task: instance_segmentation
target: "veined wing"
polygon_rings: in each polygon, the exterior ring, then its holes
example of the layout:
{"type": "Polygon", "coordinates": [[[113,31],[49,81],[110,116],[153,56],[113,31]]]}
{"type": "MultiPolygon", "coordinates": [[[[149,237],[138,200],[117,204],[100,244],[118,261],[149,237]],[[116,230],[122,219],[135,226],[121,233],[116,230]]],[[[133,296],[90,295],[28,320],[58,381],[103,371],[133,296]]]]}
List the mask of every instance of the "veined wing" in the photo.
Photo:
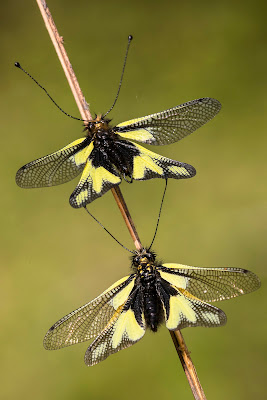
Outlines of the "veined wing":
{"type": "MultiPolygon", "coordinates": [[[[171,330],[181,329],[187,327],[195,327],[199,326],[206,327],[215,327],[224,325],[227,320],[225,313],[220,309],[202,301],[189,293],[188,291],[181,287],[176,287],[177,281],[175,281],[176,276],[172,275],[169,280],[165,279],[171,274],[161,271],[159,266],[158,272],[160,273],[161,277],[157,285],[157,292],[160,298],[163,307],[166,324],[166,327],[171,330]]],[[[185,282],[181,280],[179,286],[185,282]]]]}
{"type": "MultiPolygon", "coordinates": [[[[95,166],[93,160],[89,158],[86,163],[80,180],[78,184],[73,192],[70,197],[70,205],[75,208],[83,207],[91,202],[97,198],[100,197],[110,189],[121,182],[121,178],[119,174],[112,164],[106,159],[102,164],[98,164],[98,166],[95,166]]],[[[89,145],[93,147],[93,143],[89,145]]]]}
{"type": "Polygon", "coordinates": [[[141,339],[145,335],[146,325],[144,316],[144,312],[141,306],[142,302],[140,298],[141,294],[138,287],[133,289],[128,298],[118,309],[99,336],[95,339],[86,351],[84,360],[86,365],[91,366],[96,364],[106,359],[110,355],[115,353],[132,345],[141,339]]]}
{"type": "Polygon", "coordinates": [[[171,178],[178,179],[189,178],[193,177],[196,173],[195,168],[188,164],[170,159],[159,155],[151,151],[146,149],[142,146],[135,144],[135,146],[138,150],[139,154],[134,156],[133,161],[133,178],[136,180],[145,180],[155,178],[165,178],[163,179],[171,178]]]}
{"type": "Polygon", "coordinates": [[[32,188],[45,187],[57,185],[67,182],[76,177],[81,172],[90,153],[90,148],[88,138],[81,138],[74,141],[60,150],[31,162],[19,169],[16,175],[16,183],[23,188],[32,188]]]}
{"type": "Polygon", "coordinates": [[[162,266],[158,267],[161,277],[176,287],[185,290],[194,296],[204,301],[210,302],[228,299],[252,292],[260,287],[260,280],[255,274],[247,270],[239,268],[206,268],[194,267],[178,264],[163,264],[162,266]]]}
{"type": "Polygon", "coordinates": [[[115,127],[115,131],[122,137],[127,139],[134,140],[149,144],[158,145],[164,145],[176,142],[187,136],[206,123],[214,117],[221,110],[221,105],[218,100],[211,98],[203,98],[194,100],[164,111],[139,118],[130,120],[119,124],[115,127]]]}
{"type": "Polygon", "coordinates": [[[134,275],[130,275],[125,277],[118,281],[99,296],[93,300],[62,318],[51,327],[46,334],[44,340],[44,347],[49,350],[53,350],[58,349],[88,340],[98,335],[106,326],[116,311],[125,301],[133,287],[133,283],[134,275]]]}
{"type": "Polygon", "coordinates": [[[199,326],[206,327],[216,327],[224,325],[227,320],[225,313],[220,309],[198,299],[183,289],[177,290],[177,295],[173,294],[166,296],[163,284],[161,288],[162,294],[162,300],[166,323],[166,327],[170,330],[182,329],[186,327],[195,327],[199,326]]]}

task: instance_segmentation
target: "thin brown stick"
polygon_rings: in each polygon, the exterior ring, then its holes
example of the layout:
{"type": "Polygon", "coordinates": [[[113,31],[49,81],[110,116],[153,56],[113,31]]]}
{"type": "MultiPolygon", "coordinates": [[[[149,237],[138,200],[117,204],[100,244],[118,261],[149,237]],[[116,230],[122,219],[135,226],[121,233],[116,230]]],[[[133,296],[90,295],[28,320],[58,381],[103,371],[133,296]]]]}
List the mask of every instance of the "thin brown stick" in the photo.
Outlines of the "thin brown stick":
{"type": "Polygon", "coordinates": [[[143,246],[142,245],[133,221],[120,189],[117,185],[112,190],[113,195],[116,202],[122,214],[124,220],[127,226],[131,236],[134,242],[134,244],[137,250],[141,250],[143,246]]]}
{"type": "MultiPolygon", "coordinates": [[[[51,39],[68,81],[82,118],[87,121],[92,119],[89,108],[81,89],[63,44],[63,37],[59,35],[58,31],[46,2],[43,0],[36,0],[47,29],[51,39]]],[[[134,224],[119,187],[111,188],[113,195],[132,238],[137,249],[140,250],[142,247],[138,234],[135,228],[134,224]]]]}
{"type": "Polygon", "coordinates": [[[59,35],[58,31],[55,24],[49,9],[48,8],[46,2],[43,0],[36,0],[38,5],[45,24],[49,34],[54,47],[57,53],[59,59],[68,81],[72,92],[81,115],[83,120],[92,120],[88,105],[86,102],[72,67],[63,44],[63,37],[59,35]]]}
{"type": "MultiPolygon", "coordinates": [[[[66,76],[73,94],[82,118],[85,120],[90,120],[92,119],[87,102],[86,102],[78,82],[71,65],[63,44],[63,39],[59,34],[45,0],[36,0],[53,44],[66,76]]],[[[198,378],[197,374],[181,332],[179,330],[175,331],[170,331],[171,336],[185,372],[187,378],[195,399],[198,400],[206,400],[204,393],[198,378]]],[[[137,250],[141,249],[142,245],[133,221],[119,187],[115,186],[112,190],[115,200],[122,214],[124,220],[128,228],[137,250]]]]}
{"type": "Polygon", "coordinates": [[[196,370],[190,356],[190,354],[183,338],[182,333],[178,330],[174,331],[170,331],[171,336],[173,341],[179,357],[187,378],[195,399],[200,400],[206,400],[205,394],[198,378],[196,370]]]}

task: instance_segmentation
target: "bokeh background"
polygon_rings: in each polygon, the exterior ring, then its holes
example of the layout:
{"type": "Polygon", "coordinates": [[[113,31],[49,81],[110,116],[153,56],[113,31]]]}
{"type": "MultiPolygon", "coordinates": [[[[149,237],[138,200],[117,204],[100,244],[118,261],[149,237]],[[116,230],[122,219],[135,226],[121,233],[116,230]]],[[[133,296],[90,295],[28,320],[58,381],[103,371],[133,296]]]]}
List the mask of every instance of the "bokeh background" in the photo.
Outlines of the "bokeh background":
{"type": "MultiPolygon", "coordinates": [[[[154,248],[163,261],[202,266],[233,266],[252,269],[262,280],[262,290],[243,297],[218,304],[228,315],[228,325],[217,329],[187,329],[183,332],[207,397],[211,399],[260,399],[264,397],[266,382],[266,241],[267,228],[266,89],[266,10],[264,1],[134,1],[83,1],[55,0],[48,3],[81,86],[93,112],[105,112],[113,102],[119,80],[128,34],[134,35],[120,98],[111,116],[114,123],[156,112],[199,97],[209,96],[219,99],[224,107],[214,120],[181,142],[153,149],[166,156],[192,164],[197,170],[196,178],[185,181],[170,181],[159,231],[154,248]]],[[[1,175],[2,186],[1,207],[1,386],[0,395],[5,399],[148,399],[191,399],[192,395],[167,330],[163,326],[156,335],[148,332],[139,343],[92,368],[84,366],[83,358],[87,343],[55,352],[45,351],[42,346],[43,337],[49,327],[62,316],[92,299],[118,279],[129,273],[129,254],[121,248],[82,210],[73,210],[67,202],[77,180],[58,187],[32,190],[23,190],[17,187],[14,179],[17,169],[27,162],[60,148],[81,135],[83,125],[62,115],[35,84],[12,65],[17,60],[44,85],[57,102],[68,112],[78,116],[78,111],[35,1],[18,1],[1,2],[1,124],[2,128],[1,175]]],[[[143,243],[148,244],[152,238],[164,184],[160,179],[147,182],[123,183],[121,187],[143,243]]],[[[110,192],[90,205],[90,209],[118,239],[131,248],[132,243],[110,192]]]]}

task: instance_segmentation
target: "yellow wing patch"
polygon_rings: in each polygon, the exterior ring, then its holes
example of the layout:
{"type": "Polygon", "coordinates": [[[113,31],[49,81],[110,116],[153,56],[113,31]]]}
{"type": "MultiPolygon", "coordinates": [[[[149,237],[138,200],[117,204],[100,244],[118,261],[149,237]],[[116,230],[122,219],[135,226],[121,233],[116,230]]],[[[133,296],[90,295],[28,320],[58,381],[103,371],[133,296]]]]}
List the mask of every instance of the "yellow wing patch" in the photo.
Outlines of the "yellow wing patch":
{"type": "Polygon", "coordinates": [[[146,149],[138,144],[134,144],[138,150],[140,155],[134,157],[133,164],[133,178],[136,180],[145,180],[154,178],[159,177],[167,179],[168,178],[173,178],[177,179],[182,178],[187,178],[191,177],[195,175],[195,169],[191,165],[180,162],[166,158],[146,149]]]}
{"type": "Polygon", "coordinates": [[[187,291],[182,289],[177,296],[170,296],[169,307],[169,314],[167,318],[166,313],[166,309],[164,309],[166,321],[166,327],[170,330],[182,329],[186,327],[195,326],[210,327],[214,327],[221,326],[225,324],[227,320],[225,313],[220,309],[200,300],[188,293],[187,297],[187,291]]]}
{"type": "Polygon", "coordinates": [[[110,172],[102,166],[96,168],[92,165],[92,161],[88,160],[84,169],[80,180],[76,188],[72,194],[70,198],[70,203],[74,208],[78,208],[86,205],[102,195],[111,188],[121,182],[121,178],[117,175],[110,172]]]}
{"type": "Polygon", "coordinates": [[[137,321],[133,310],[129,309],[124,310],[126,303],[125,301],[115,312],[101,333],[92,343],[88,348],[85,354],[85,365],[91,366],[96,364],[105,359],[110,355],[128,347],[135,343],[144,336],[146,327],[143,312],[141,316],[141,325],[137,321]]]}
{"type": "Polygon", "coordinates": [[[136,319],[133,311],[130,309],[122,313],[114,325],[114,332],[112,338],[112,348],[115,349],[121,344],[122,340],[126,338],[132,342],[139,340],[143,337],[145,333],[145,329],[139,325],[136,319]]]}
{"type": "Polygon", "coordinates": [[[163,264],[162,265],[162,266],[167,268],[174,269],[182,269],[195,268],[197,267],[191,267],[186,265],[175,263],[165,263],[163,264]]]}
{"type": "MultiPolygon", "coordinates": [[[[111,303],[115,310],[117,310],[121,305],[125,303],[129,296],[134,286],[134,280],[132,280],[132,281],[114,297],[111,301],[111,303]]],[[[118,286],[118,283],[117,284],[118,286]]]]}
{"type": "MultiPolygon", "coordinates": [[[[93,149],[93,142],[91,142],[89,146],[86,147],[77,153],[70,157],[70,160],[74,162],[77,166],[79,166],[83,164],[86,164],[86,162],[88,159],[93,149]]],[[[80,140],[76,141],[79,142],[79,141],[80,140]]],[[[73,144],[75,143],[74,141],[73,144]]]]}
{"type": "Polygon", "coordinates": [[[139,155],[141,156],[137,156],[134,158],[133,177],[134,179],[138,180],[142,180],[145,178],[147,171],[151,171],[157,175],[162,176],[163,174],[163,169],[156,164],[151,157],[148,156],[144,154],[139,155]]]}
{"type": "Polygon", "coordinates": [[[82,206],[87,204],[88,196],[88,190],[83,190],[79,192],[79,194],[72,198],[72,195],[70,198],[70,202],[72,206],[72,207],[77,208],[82,207],[82,206]]]}
{"type": "Polygon", "coordinates": [[[175,165],[170,165],[169,167],[168,165],[168,170],[169,174],[179,176],[187,177],[191,177],[191,175],[187,169],[183,167],[179,167],[175,165]]]}
{"type": "MultiPolygon", "coordinates": [[[[119,133],[119,136],[126,139],[132,140],[149,143],[149,142],[154,140],[154,138],[152,134],[150,133],[145,129],[139,129],[137,130],[131,131],[123,133],[124,132],[119,133]]],[[[122,123],[124,124],[119,124],[118,127],[123,126],[128,123],[122,123]]],[[[130,122],[132,121],[128,121],[126,122],[130,122]]]]}
{"type": "Polygon", "coordinates": [[[166,327],[170,330],[176,330],[179,325],[182,319],[186,319],[187,321],[191,323],[195,323],[197,319],[197,317],[195,311],[194,311],[190,302],[187,298],[181,295],[177,296],[172,296],[171,295],[169,304],[170,308],[169,317],[166,321],[166,327]]]}
{"type": "Polygon", "coordinates": [[[186,289],[188,280],[189,279],[178,275],[168,273],[168,272],[159,271],[160,274],[162,278],[171,284],[175,286],[180,289],[186,289]]]}
{"type": "Polygon", "coordinates": [[[121,179],[105,169],[104,167],[100,167],[96,168],[92,167],[90,175],[92,182],[92,189],[97,193],[101,193],[103,186],[105,182],[108,182],[115,185],[116,184],[120,183],[121,179]]]}

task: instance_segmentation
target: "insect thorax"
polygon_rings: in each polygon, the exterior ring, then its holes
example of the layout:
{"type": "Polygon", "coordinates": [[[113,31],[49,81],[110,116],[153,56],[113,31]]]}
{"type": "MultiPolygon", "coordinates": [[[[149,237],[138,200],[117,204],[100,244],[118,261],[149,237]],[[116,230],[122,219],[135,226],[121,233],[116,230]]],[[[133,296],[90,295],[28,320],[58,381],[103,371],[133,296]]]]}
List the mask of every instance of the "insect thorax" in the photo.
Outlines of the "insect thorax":
{"type": "Polygon", "coordinates": [[[110,140],[114,140],[116,135],[113,131],[112,127],[110,125],[111,120],[103,118],[102,115],[98,115],[92,120],[87,122],[85,126],[85,129],[88,137],[95,142],[98,143],[98,141],[102,142],[106,139],[110,140]]]}
{"type": "Polygon", "coordinates": [[[96,168],[101,166],[107,169],[114,174],[113,167],[114,165],[116,170],[123,178],[128,177],[132,180],[133,170],[133,161],[135,156],[140,153],[134,144],[127,140],[121,139],[112,126],[110,126],[110,120],[104,118],[100,115],[93,120],[88,122],[85,128],[88,138],[93,141],[94,147],[90,156],[93,166],[96,168]]]}

